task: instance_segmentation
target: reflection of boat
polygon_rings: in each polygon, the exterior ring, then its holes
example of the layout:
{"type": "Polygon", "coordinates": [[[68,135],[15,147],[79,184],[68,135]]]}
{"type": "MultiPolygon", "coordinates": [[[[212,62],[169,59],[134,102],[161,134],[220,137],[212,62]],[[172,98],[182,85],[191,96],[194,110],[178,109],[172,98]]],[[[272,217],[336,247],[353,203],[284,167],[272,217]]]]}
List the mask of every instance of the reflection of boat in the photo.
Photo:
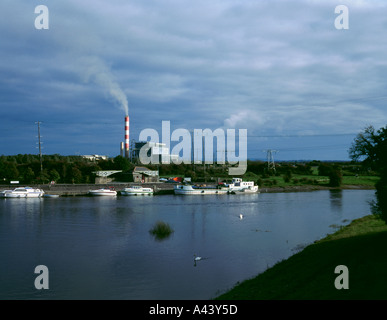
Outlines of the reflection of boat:
{"type": "Polygon", "coordinates": [[[224,188],[218,189],[220,188],[208,187],[201,187],[190,185],[177,185],[175,186],[174,187],[174,193],[177,195],[198,195],[219,194],[227,194],[228,190],[228,189],[224,188]]]}
{"type": "Polygon", "coordinates": [[[117,194],[118,193],[114,190],[115,189],[111,187],[109,188],[104,188],[93,190],[89,190],[89,195],[96,196],[116,196],[117,194]]]}
{"type": "Polygon", "coordinates": [[[254,185],[254,182],[252,181],[244,181],[240,178],[233,178],[232,181],[232,183],[228,185],[228,188],[229,192],[242,193],[254,193],[258,192],[258,186],[254,185]]]}
{"type": "Polygon", "coordinates": [[[29,187],[19,187],[12,190],[7,190],[3,191],[0,193],[0,197],[7,198],[38,198],[44,195],[44,191],[40,189],[36,189],[29,187]]]}
{"type": "Polygon", "coordinates": [[[125,188],[122,190],[120,192],[121,195],[152,195],[154,191],[152,190],[154,189],[146,187],[138,186],[130,186],[132,187],[125,188]]]}

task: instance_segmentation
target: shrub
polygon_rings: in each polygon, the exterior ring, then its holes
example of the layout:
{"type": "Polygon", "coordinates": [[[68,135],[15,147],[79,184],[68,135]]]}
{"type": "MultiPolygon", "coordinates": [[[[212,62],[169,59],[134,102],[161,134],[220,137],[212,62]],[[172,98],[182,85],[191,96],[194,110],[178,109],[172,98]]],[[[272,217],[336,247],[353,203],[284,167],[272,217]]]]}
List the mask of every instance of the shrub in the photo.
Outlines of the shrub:
{"type": "Polygon", "coordinates": [[[292,174],[291,170],[288,169],[285,173],[284,178],[284,182],[288,183],[290,182],[292,178],[292,174]]]}
{"type": "Polygon", "coordinates": [[[156,239],[157,240],[162,240],[169,237],[174,231],[170,226],[169,224],[162,221],[157,221],[153,227],[149,231],[156,239]]]}
{"type": "Polygon", "coordinates": [[[329,173],[329,185],[333,187],[337,187],[341,186],[342,182],[342,173],[339,167],[332,167],[331,171],[329,173]]]}
{"type": "Polygon", "coordinates": [[[373,203],[373,212],[379,214],[382,219],[387,223],[387,171],[386,169],[382,171],[380,180],[376,183],[376,197],[377,201],[373,203]]]}

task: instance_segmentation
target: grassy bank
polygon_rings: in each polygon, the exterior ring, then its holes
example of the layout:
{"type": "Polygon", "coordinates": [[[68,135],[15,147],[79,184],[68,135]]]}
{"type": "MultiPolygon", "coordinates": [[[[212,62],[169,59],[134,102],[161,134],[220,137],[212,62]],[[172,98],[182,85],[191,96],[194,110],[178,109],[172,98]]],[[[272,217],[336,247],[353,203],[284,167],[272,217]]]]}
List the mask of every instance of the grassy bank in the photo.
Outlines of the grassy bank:
{"type": "Polygon", "coordinates": [[[387,225],[376,217],[371,215],[353,221],[350,225],[343,227],[338,231],[313,244],[286,260],[280,262],[255,278],[247,280],[215,299],[255,300],[260,299],[387,299],[387,257],[386,253],[387,239],[387,225]],[[335,289],[334,282],[339,275],[334,273],[335,267],[339,265],[344,265],[348,267],[349,273],[349,289],[335,289]]]}
{"type": "MultiPolygon", "coordinates": [[[[323,187],[329,187],[329,178],[325,176],[313,175],[307,175],[293,174],[290,181],[286,182],[283,176],[273,176],[263,179],[257,175],[248,174],[243,180],[250,180],[259,181],[260,188],[268,188],[272,187],[287,188],[291,188],[297,186],[312,186],[316,188],[323,187]]],[[[342,188],[346,188],[354,186],[360,187],[366,189],[370,189],[375,187],[375,183],[380,179],[376,176],[343,176],[342,183],[342,188]]]]}

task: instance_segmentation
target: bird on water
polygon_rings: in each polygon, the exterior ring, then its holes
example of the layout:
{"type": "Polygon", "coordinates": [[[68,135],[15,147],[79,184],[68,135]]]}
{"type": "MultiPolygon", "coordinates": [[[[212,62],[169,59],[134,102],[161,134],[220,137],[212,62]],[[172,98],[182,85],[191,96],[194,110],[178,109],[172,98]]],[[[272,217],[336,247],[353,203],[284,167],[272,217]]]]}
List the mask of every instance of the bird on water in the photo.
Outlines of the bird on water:
{"type": "Polygon", "coordinates": [[[198,256],[195,254],[194,255],[194,259],[195,261],[199,261],[202,260],[202,257],[198,256]]]}

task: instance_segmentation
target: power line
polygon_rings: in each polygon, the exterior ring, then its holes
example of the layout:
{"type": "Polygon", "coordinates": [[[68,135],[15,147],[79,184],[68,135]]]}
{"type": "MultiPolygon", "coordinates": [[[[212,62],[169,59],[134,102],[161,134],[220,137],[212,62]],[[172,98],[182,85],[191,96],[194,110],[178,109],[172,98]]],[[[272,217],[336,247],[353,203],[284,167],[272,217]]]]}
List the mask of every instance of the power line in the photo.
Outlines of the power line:
{"type": "Polygon", "coordinates": [[[359,134],[357,133],[338,133],[336,134],[298,134],[278,135],[247,135],[247,137],[258,138],[278,138],[297,137],[326,137],[333,136],[331,137],[340,136],[351,136],[359,134]]]}
{"type": "MultiPolygon", "coordinates": [[[[314,146],[299,147],[285,148],[281,148],[281,151],[296,151],[311,150],[330,149],[338,149],[349,148],[349,145],[347,144],[342,144],[338,145],[332,145],[314,146]]],[[[248,151],[258,151],[262,149],[250,148],[249,147],[248,151]]]]}

